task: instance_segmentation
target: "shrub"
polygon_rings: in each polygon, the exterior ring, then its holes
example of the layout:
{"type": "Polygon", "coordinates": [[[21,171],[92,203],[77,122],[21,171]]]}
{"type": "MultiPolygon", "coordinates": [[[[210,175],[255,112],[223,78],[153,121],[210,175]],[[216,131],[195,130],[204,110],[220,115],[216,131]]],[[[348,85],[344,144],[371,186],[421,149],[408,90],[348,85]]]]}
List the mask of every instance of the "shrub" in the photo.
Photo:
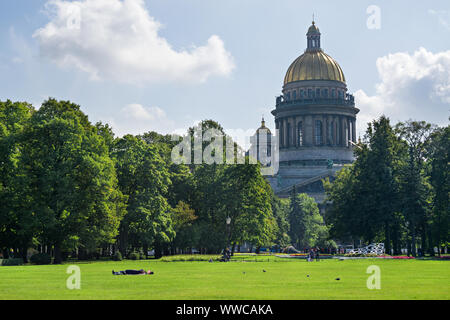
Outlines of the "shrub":
{"type": "Polygon", "coordinates": [[[147,258],[146,254],[142,252],[140,255],[140,259],[143,260],[147,259],[147,258]]]}
{"type": "Polygon", "coordinates": [[[23,259],[21,258],[12,258],[8,259],[0,259],[0,266],[15,266],[22,265],[23,263],[23,259]]]}
{"type": "Polygon", "coordinates": [[[112,258],[115,261],[121,261],[123,260],[122,255],[120,251],[116,251],[112,258]]]}
{"type": "Polygon", "coordinates": [[[178,261],[176,262],[195,261],[208,261],[211,259],[214,261],[219,261],[219,260],[221,256],[219,255],[200,255],[197,254],[193,255],[183,255],[165,256],[160,259],[160,261],[165,262],[173,262],[178,261]]]}
{"type": "Polygon", "coordinates": [[[133,252],[129,254],[128,259],[135,260],[139,260],[140,258],[140,253],[133,252]]]}
{"type": "Polygon", "coordinates": [[[30,261],[30,262],[34,264],[41,265],[51,264],[51,257],[49,254],[45,253],[39,253],[31,256],[30,261]]]}

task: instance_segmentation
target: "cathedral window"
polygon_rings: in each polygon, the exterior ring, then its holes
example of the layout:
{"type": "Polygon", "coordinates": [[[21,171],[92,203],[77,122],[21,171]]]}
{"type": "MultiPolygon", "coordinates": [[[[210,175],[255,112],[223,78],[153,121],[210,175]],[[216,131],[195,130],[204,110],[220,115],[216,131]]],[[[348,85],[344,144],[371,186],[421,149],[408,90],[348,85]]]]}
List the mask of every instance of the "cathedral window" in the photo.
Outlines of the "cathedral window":
{"type": "Polygon", "coordinates": [[[327,143],[330,145],[334,144],[333,143],[333,135],[334,137],[333,130],[333,122],[331,121],[329,122],[328,123],[328,127],[327,131],[328,135],[327,139],[328,139],[327,143]]]}
{"type": "Polygon", "coordinates": [[[298,129],[298,146],[303,146],[303,133],[302,122],[300,122],[302,121],[298,122],[297,131],[298,129]]]}
{"type": "Polygon", "coordinates": [[[297,98],[297,92],[295,91],[293,91],[293,100],[296,100],[297,98]]]}
{"type": "Polygon", "coordinates": [[[322,145],[323,138],[322,133],[322,121],[318,120],[316,120],[315,123],[315,144],[318,145],[322,145]]]}

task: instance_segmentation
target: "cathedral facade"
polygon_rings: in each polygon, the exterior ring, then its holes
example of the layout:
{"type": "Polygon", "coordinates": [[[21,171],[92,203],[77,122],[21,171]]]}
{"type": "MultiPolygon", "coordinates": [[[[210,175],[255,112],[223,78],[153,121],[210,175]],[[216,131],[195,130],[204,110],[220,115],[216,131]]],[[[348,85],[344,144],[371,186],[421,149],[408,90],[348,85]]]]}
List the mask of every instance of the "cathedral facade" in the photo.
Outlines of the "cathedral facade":
{"type": "Polygon", "coordinates": [[[321,33],[313,21],[307,32],[307,48],[288,68],[285,78],[281,96],[277,97],[275,108],[272,112],[274,117],[279,151],[279,170],[275,175],[266,176],[276,194],[281,197],[286,197],[294,193],[306,193],[315,198],[317,202],[321,203],[325,196],[321,179],[332,176],[345,165],[353,162],[353,145],[356,141],[356,116],[359,111],[355,106],[354,96],[347,92],[346,80],[343,71],[337,62],[321,49],[321,33]]]}

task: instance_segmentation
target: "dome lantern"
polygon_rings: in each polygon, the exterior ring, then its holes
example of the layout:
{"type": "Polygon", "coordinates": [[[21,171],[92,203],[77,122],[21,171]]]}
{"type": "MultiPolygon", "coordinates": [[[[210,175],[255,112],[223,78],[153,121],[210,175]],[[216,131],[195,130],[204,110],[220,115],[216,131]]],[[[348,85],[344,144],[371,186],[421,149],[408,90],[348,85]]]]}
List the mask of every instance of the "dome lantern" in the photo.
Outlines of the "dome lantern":
{"type": "Polygon", "coordinates": [[[307,49],[308,51],[312,51],[321,50],[320,42],[320,38],[321,34],[319,29],[316,26],[314,21],[312,21],[312,24],[308,30],[307,37],[307,49]]]}
{"type": "Polygon", "coordinates": [[[306,80],[320,80],[337,81],[346,84],[344,73],[338,63],[321,49],[321,34],[319,29],[313,21],[307,32],[307,50],[293,62],[289,68],[285,76],[284,85],[294,82],[306,80]]]}

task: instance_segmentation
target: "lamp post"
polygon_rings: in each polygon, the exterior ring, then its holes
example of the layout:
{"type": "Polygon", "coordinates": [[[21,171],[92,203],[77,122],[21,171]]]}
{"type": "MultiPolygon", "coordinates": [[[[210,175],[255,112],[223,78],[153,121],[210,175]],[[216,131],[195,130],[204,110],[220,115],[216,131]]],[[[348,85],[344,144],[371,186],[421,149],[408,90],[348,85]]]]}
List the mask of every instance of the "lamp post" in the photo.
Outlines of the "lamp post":
{"type": "Polygon", "coordinates": [[[230,235],[231,231],[230,233],[231,229],[230,231],[231,218],[228,216],[226,219],[227,231],[228,241],[227,245],[229,249],[230,246],[230,235]]]}

